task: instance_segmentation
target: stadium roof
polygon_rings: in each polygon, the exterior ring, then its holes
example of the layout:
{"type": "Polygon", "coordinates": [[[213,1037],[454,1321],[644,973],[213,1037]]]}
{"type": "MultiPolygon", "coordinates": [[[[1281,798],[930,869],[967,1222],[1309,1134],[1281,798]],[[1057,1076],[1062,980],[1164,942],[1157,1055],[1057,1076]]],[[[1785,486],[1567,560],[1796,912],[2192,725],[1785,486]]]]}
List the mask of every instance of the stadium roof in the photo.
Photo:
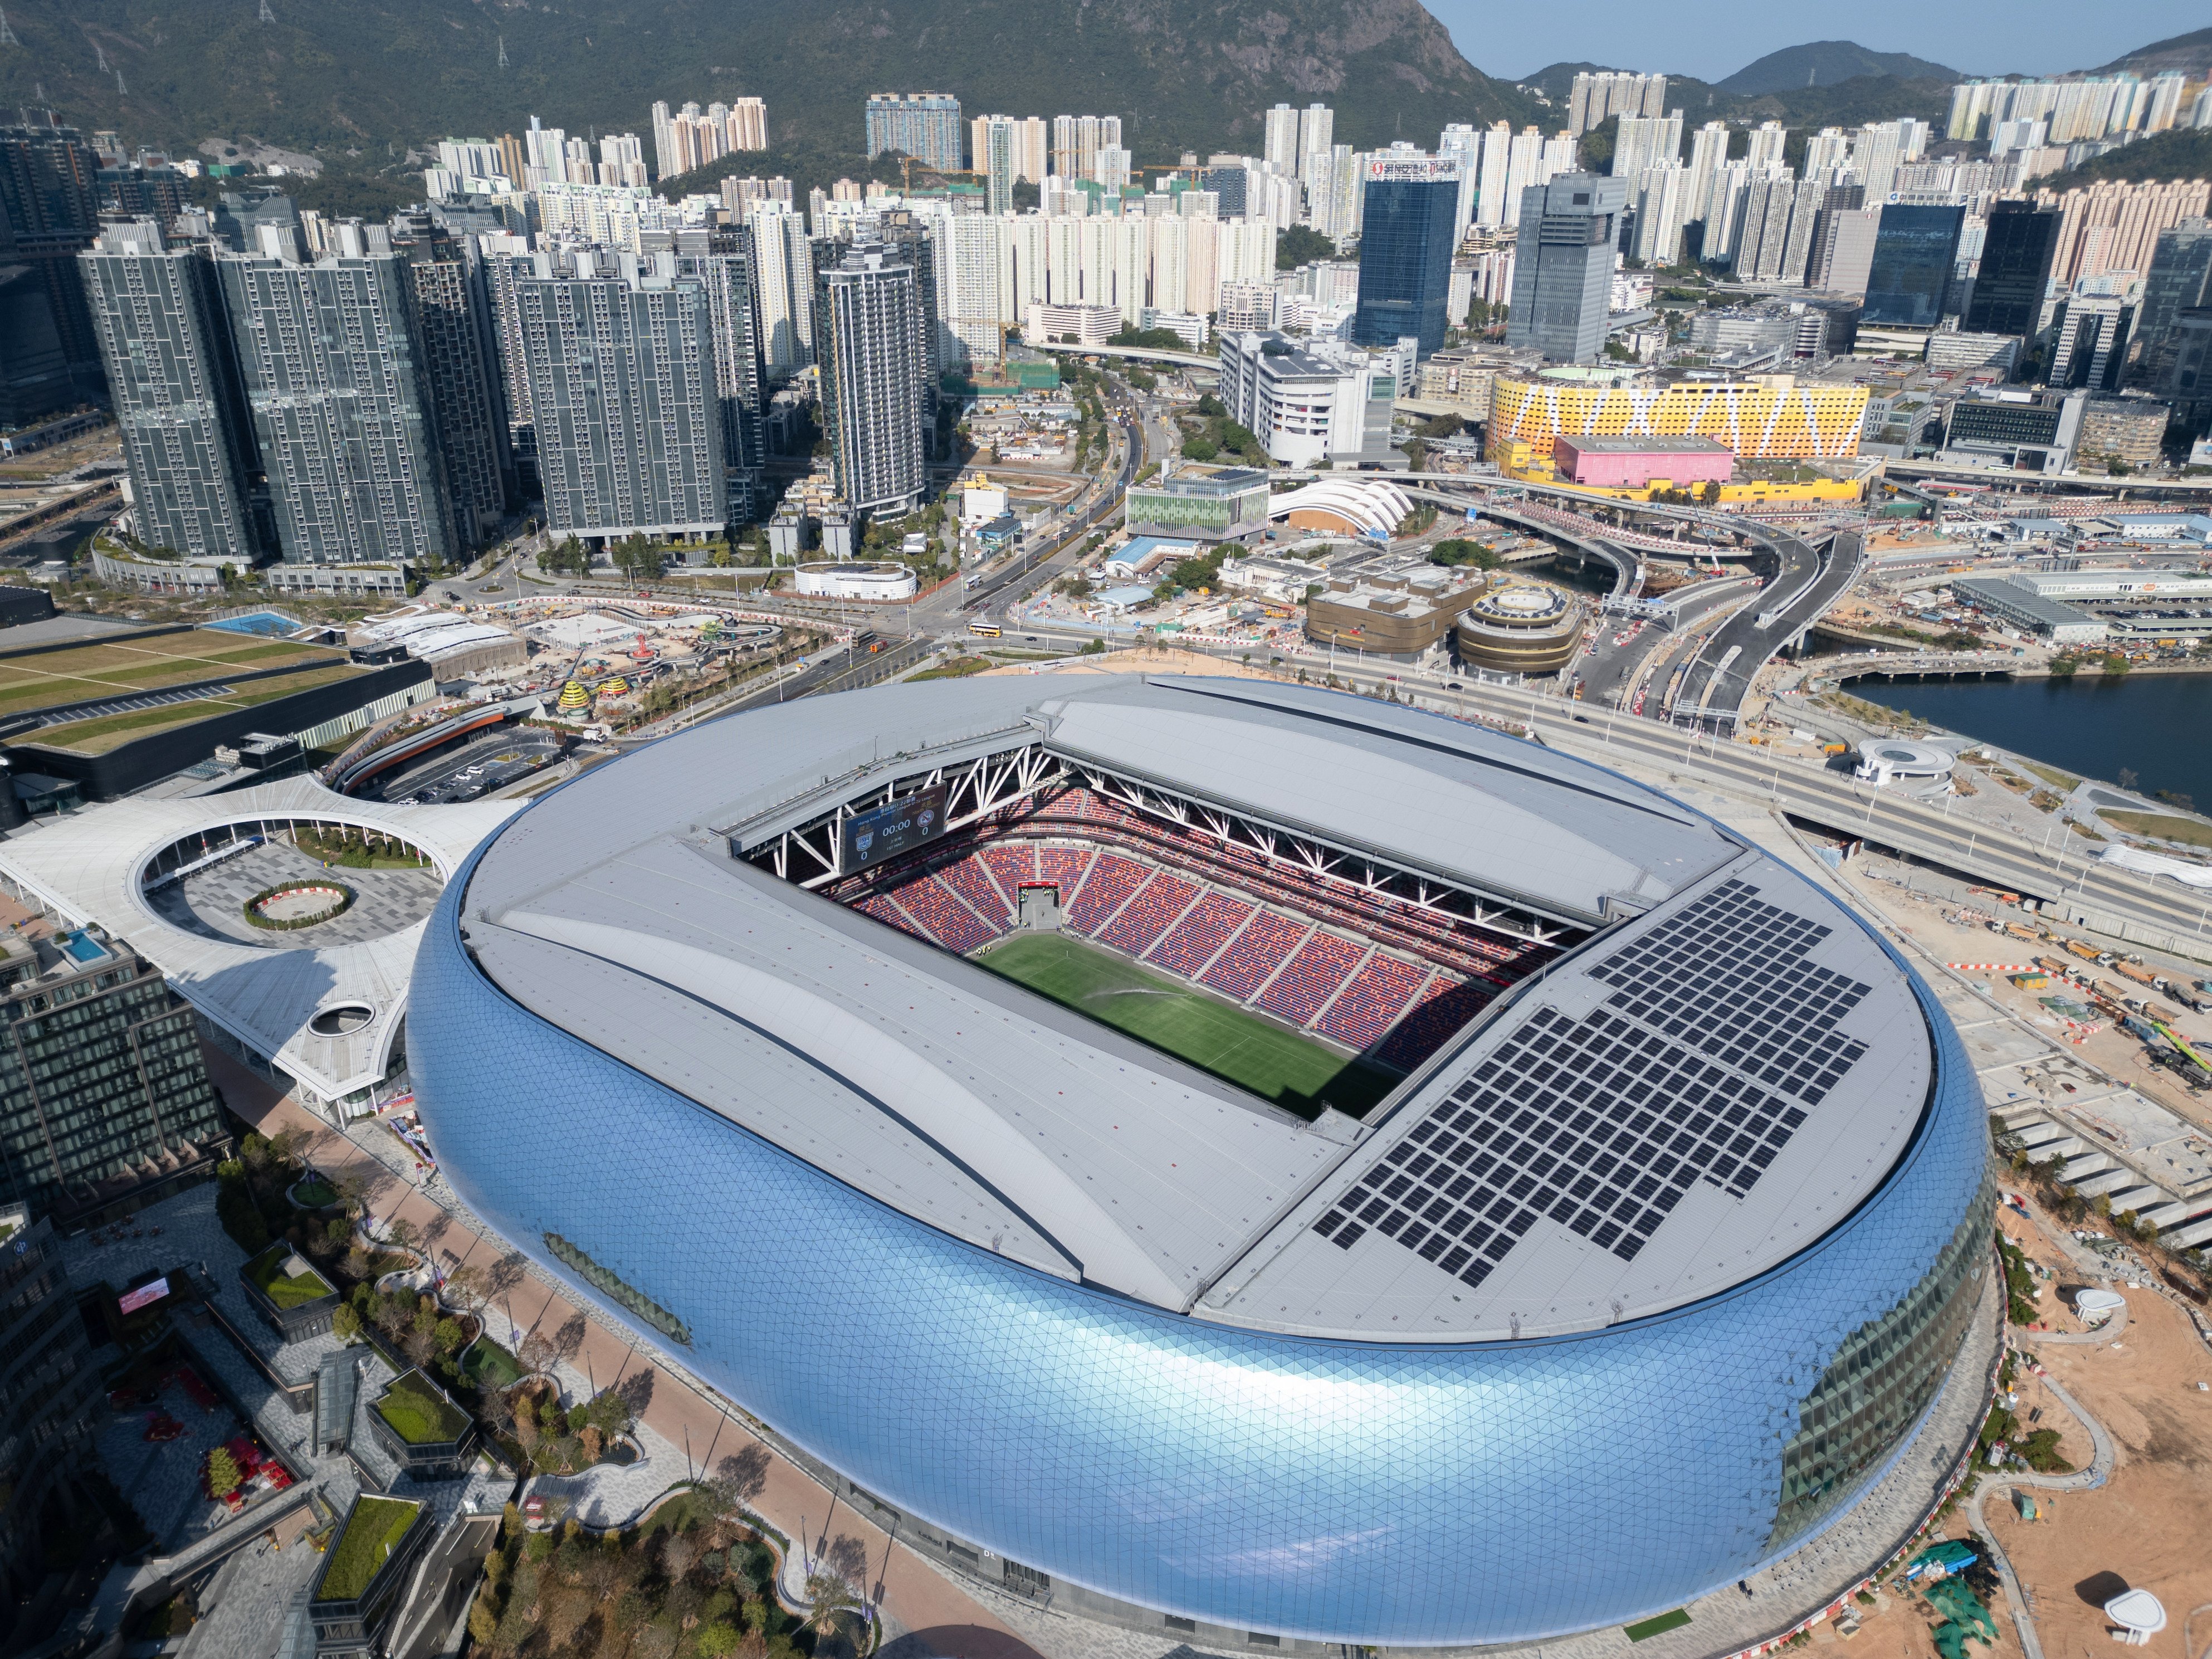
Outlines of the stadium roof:
{"type": "Polygon", "coordinates": [[[1869,935],[1814,890],[1685,809],[1594,767],[1484,730],[1389,706],[1268,683],[1097,676],[892,687],[762,709],[651,747],[547,796],[494,837],[464,896],[465,933],[478,963],[510,996],[562,1028],[889,1206],[1038,1269],[1213,1319],[1328,1335],[1431,1340],[1596,1327],[1713,1294],[1794,1254],[1844,1218],[1897,1161],[1922,1110],[1932,1070],[1927,1029],[1904,979],[1869,935]],[[1072,765],[1101,767],[1571,916],[1621,920],[1498,1004],[1363,1125],[1331,1111],[1311,1125],[1016,986],[732,857],[763,836],[940,764],[1030,744],[1072,765]],[[1509,1217],[1516,1242],[1490,1269],[1401,1244],[1359,1206],[1443,1200],[1450,1120],[1480,1094],[1542,1079],[1565,1115],[1607,1089],[1685,1121],[1623,1123],[1609,1152],[1587,1132],[1547,1152],[1523,1131],[1489,1150],[1508,1210],[1552,1176],[1590,1188],[1552,1215],[1509,1217]],[[1683,1135],[1705,1135],[1701,1180],[1660,1202],[1683,1135]],[[1594,1194],[1619,1206],[1617,1224],[1570,1214],[1594,1194]],[[1637,993],[1660,983],[1680,993],[1661,1009],[1637,993]]]}

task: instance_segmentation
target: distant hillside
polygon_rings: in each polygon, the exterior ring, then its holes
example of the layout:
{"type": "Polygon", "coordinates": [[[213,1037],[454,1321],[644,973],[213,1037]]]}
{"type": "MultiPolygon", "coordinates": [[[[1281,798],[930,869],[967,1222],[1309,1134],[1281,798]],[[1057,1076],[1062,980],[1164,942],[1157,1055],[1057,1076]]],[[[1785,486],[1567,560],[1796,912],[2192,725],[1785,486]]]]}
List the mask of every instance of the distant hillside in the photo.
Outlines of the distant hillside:
{"type": "Polygon", "coordinates": [[[2154,135],[2093,159],[2075,168],[2036,180],[2037,187],[2061,191],[2103,180],[2131,181],[2212,179],[2212,129],[2193,129],[2154,135]]]}
{"type": "Polygon", "coordinates": [[[2212,73],[2212,27],[2148,45],[2102,66],[2105,71],[2127,70],[2148,76],[2166,70],[2182,70],[2198,76],[2212,73]]]}
{"type": "MultiPolygon", "coordinates": [[[[1666,106],[1681,110],[1689,130],[1712,119],[1779,120],[1793,127],[1848,126],[1908,116],[1939,121],[1947,112],[1951,81],[1938,78],[1902,79],[1893,75],[1861,75],[1808,88],[1802,85],[1749,96],[1687,76],[1670,75],[1666,106]]],[[[1576,74],[1607,67],[1592,64],[1564,62],[1547,66],[1520,83],[1536,89],[1552,100],[1551,118],[1563,121],[1576,74]]]]}
{"type": "Polygon", "coordinates": [[[1960,72],[1903,52],[1877,52],[1849,41],[1822,41],[1792,46],[1771,52],[1714,84],[1718,91],[1742,96],[1792,93],[1807,88],[1833,87],[1854,79],[1889,77],[1902,81],[1936,79],[1950,83],[1963,78],[1960,72]]]}
{"type": "Polygon", "coordinates": [[[116,128],[129,141],[192,149],[202,137],[253,138],[358,167],[397,165],[430,139],[521,130],[532,112],[572,133],[646,131],[651,101],[765,97],[775,143],[858,158],[865,96],[876,90],[950,90],[972,112],[1120,113],[1139,162],[1171,161],[1184,148],[1257,149],[1262,109],[1279,100],[1330,103],[1339,140],[1371,148],[1401,137],[1429,144],[1449,120],[1533,119],[1537,106],[1474,69],[1417,0],[1216,0],[1195,8],[1170,0],[907,0],[895,10],[865,0],[792,7],[763,0],[268,0],[276,22],[258,22],[256,0],[215,0],[181,8],[161,0],[10,0],[6,17],[22,49],[0,48],[0,107],[47,103],[82,128],[116,128]]]}

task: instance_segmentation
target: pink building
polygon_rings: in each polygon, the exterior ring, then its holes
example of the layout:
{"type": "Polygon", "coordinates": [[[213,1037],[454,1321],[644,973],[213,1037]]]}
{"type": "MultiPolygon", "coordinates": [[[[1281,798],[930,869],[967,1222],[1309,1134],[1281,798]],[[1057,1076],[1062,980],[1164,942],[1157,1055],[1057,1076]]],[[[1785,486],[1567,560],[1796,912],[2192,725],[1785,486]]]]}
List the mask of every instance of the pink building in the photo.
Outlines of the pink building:
{"type": "Polygon", "coordinates": [[[1641,489],[1660,481],[1680,489],[1711,482],[1730,482],[1735,453],[1724,444],[1703,437],[1596,437],[1560,435],[1553,440],[1553,460],[1560,480],[1597,487],[1641,489]]]}

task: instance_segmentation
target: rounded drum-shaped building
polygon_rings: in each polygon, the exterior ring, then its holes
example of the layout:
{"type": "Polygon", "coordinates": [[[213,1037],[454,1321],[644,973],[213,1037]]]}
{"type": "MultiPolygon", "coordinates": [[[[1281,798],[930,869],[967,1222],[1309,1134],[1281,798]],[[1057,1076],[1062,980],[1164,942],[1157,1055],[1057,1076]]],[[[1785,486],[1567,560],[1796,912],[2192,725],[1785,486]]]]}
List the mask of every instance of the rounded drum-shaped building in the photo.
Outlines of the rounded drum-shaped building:
{"type": "Polygon", "coordinates": [[[518,1249],[902,1519],[902,1540],[1088,1611],[1309,1641],[1447,1646],[1543,1638],[1665,1612],[1799,1548],[1893,1476],[1931,1500],[1948,1468],[1907,1449],[1989,1308],[1987,1127],[1973,1073],[1936,1000],[1878,937],[1801,877],[1691,810],[1605,770],[1485,730],[1390,705],[1273,683],[1071,675],[901,686],[805,701],[699,727],[563,785],[505,825],[448,886],[416,966],[409,1049],[424,1121],[456,1191],[518,1249]]]}
{"type": "Polygon", "coordinates": [[[1554,673],[1571,660],[1583,629],[1583,609],[1563,590],[1524,582],[1498,586],[1481,596],[1460,617],[1455,629],[1460,657],[1468,665],[1492,671],[1534,674],[1554,673]]]}

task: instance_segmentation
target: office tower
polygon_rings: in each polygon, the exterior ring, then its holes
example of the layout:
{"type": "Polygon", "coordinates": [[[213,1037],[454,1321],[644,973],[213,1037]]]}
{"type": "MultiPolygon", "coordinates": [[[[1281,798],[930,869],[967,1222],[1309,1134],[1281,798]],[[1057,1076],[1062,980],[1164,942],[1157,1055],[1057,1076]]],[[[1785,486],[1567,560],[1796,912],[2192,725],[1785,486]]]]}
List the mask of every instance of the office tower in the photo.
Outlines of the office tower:
{"type": "Polygon", "coordinates": [[[97,232],[97,157],[76,129],[54,125],[50,115],[36,122],[0,127],[0,424],[15,424],[99,398],[101,381],[100,348],[88,311],[76,256],[91,245],[97,232]]]}
{"type": "Polygon", "coordinates": [[[1600,356],[1607,333],[1610,286],[1620,217],[1627,204],[1627,182],[1584,173],[1563,174],[1528,190],[1522,207],[1507,340],[1509,345],[1533,348],[1557,362],[1593,362],[1600,356]]]}
{"type": "Polygon", "coordinates": [[[2087,388],[2093,391],[2117,391],[2122,381],[2136,307],[2119,295],[2086,295],[2076,292],[2063,301],[2055,324],[2055,337],[2045,382],[2053,388],[2087,388]]]}
{"type": "Polygon", "coordinates": [[[337,226],[340,252],[312,264],[301,264],[289,232],[262,226],[260,252],[218,258],[218,269],[283,558],[288,563],[453,563],[461,552],[441,459],[419,335],[413,325],[401,266],[383,227],[337,226]]]}
{"type": "Polygon", "coordinates": [[[1867,286],[1881,209],[1863,207],[1863,186],[1833,186],[1827,191],[1815,222],[1805,279],[1807,287],[1832,293],[1863,295],[1867,286]]]}
{"type": "Polygon", "coordinates": [[[203,249],[166,249],[157,225],[144,221],[108,227],[79,261],[121,434],[137,534],[148,547],[198,558],[229,558],[251,565],[260,552],[249,501],[248,480],[255,466],[214,264],[203,249]]]}
{"type": "Polygon", "coordinates": [[[1301,111],[1287,103],[1279,103],[1263,112],[1262,161],[1269,170],[1295,178],[1297,171],[1301,111]]]}
{"type": "Polygon", "coordinates": [[[740,228],[680,228],[675,234],[675,276],[697,283],[702,291],[714,356],[715,388],[720,410],[723,461],[730,475],[732,518],[749,518],[766,455],[764,425],[766,392],[752,272],[751,238],[740,228]]]}
{"type": "Polygon", "coordinates": [[[986,176],[986,211],[994,215],[1013,212],[1013,191],[1018,164],[1016,125],[1010,117],[994,115],[978,118],[973,124],[975,150],[972,170],[986,176]]]}
{"type": "Polygon", "coordinates": [[[458,240],[433,226],[426,216],[402,216],[394,224],[393,250],[401,260],[411,320],[422,347],[422,367],[436,432],[435,450],[444,466],[447,493],[460,540],[466,548],[480,547],[496,537],[517,483],[498,375],[496,336],[482,265],[471,238],[458,240]]]}
{"type": "Polygon", "coordinates": [[[656,539],[719,537],[729,522],[723,429],[708,296],[702,282],[677,276],[672,252],[643,265],[636,256],[577,250],[573,274],[552,274],[545,267],[517,284],[548,529],[610,544],[638,533],[656,539]]]}
{"type": "Polygon", "coordinates": [[[88,957],[11,937],[0,957],[0,1022],[11,1041],[0,1046],[0,1193],[36,1218],[52,1217],[65,1229],[135,1209],[208,1177],[230,1148],[218,1098],[205,1071],[193,1009],[173,994],[161,974],[122,944],[86,939],[88,957]]]}
{"type": "Polygon", "coordinates": [[[1334,144],[1333,107],[1316,102],[1308,106],[1299,115],[1298,152],[1301,180],[1305,180],[1304,170],[1312,157],[1329,152],[1334,144]]]}
{"type": "Polygon", "coordinates": [[[1663,112],[1668,79],[1664,75],[1640,75],[1631,72],[1598,71],[1577,74],[1571,90],[1568,133],[1575,138],[1613,116],[1655,117],[1663,112]]]}
{"type": "Polygon", "coordinates": [[[1960,325],[1964,331],[2032,337],[2039,331],[2057,244],[2061,215],[2027,201],[2006,200],[1991,203],[1972,291],[1960,325]]]}
{"type": "Polygon", "coordinates": [[[1679,160],[1683,118],[1679,112],[1668,117],[1624,116],[1620,118],[1611,168],[1611,176],[1634,180],[1648,167],[1679,160]]]}
{"type": "Polygon", "coordinates": [[[926,486],[923,399],[927,381],[926,317],[918,273],[908,251],[878,244],[854,244],[817,274],[816,313],[823,422],[832,444],[834,475],[839,495],[856,511],[899,517],[918,505],[926,486]]]}
{"type": "Polygon", "coordinates": [[[1199,171],[1199,188],[1216,197],[1218,216],[1223,218],[1243,218],[1249,209],[1249,172],[1241,166],[1207,167],[1199,171]]]}
{"type": "Polygon", "coordinates": [[[1933,329],[1942,321],[1965,216],[1963,206],[1916,206],[1891,204],[1881,208],[1869,271],[1863,321],[1868,325],[1933,329]]]}
{"type": "Polygon", "coordinates": [[[2160,233],[2142,285],[2134,331],[2131,380],[2152,386],[2170,377],[2182,313],[2212,304],[2212,219],[2190,218],[2160,233]]]}
{"type": "Polygon", "coordinates": [[[813,265],[802,219],[785,203],[757,204],[747,223],[754,252],[754,269],[763,356],[770,376],[788,375],[812,361],[813,265]]]}
{"type": "Polygon", "coordinates": [[[1416,337],[1421,356],[1431,354],[1443,343],[1460,183],[1458,158],[1383,153],[1370,157],[1364,173],[1358,305],[1351,337],[1357,344],[1392,347],[1401,337],[1416,337]]]}
{"type": "Polygon", "coordinates": [[[936,93],[887,94],[871,94],[865,106],[866,152],[870,158],[889,152],[902,153],[933,169],[953,172],[961,170],[963,144],[959,99],[951,94],[936,93]]]}

